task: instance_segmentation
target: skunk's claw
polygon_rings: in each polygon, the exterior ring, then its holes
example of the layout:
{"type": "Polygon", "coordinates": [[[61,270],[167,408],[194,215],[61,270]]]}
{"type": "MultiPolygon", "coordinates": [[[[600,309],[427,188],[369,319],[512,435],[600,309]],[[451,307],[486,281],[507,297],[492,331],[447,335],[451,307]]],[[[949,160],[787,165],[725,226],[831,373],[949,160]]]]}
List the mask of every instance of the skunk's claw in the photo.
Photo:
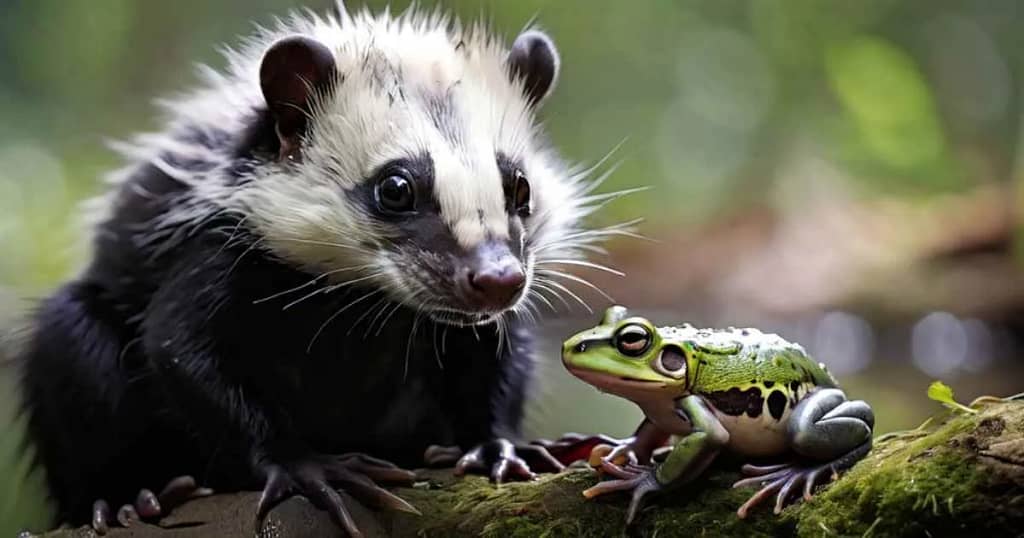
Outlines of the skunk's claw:
{"type": "Polygon", "coordinates": [[[351,536],[358,537],[362,535],[335,486],[339,486],[358,500],[374,508],[387,508],[417,514],[421,514],[412,505],[377,484],[382,483],[394,483],[409,484],[414,480],[415,474],[382,460],[361,454],[354,453],[335,456],[314,456],[301,460],[281,464],[269,463],[265,466],[266,480],[256,512],[256,529],[260,530],[269,512],[280,503],[295,495],[303,495],[320,508],[326,510],[337,525],[351,536]]]}
{"type": "Polygon", "coordinates": [[[91,525],[94,531],[101,536],[109,532],[110,525],[115,523],[119,526],[126,527],[137,521],[151,521],[167,515],[188,500],[210,495],[214,492],[208,488],[199,487],[192,476],[181,476],[170,480],[158,496],[150,490],[145,488],[140,490],[134,502],[130,504],[124,504],[117,511],[113,519],[109,505],[105,499],[98,499],[93,505],[91,525]]]}

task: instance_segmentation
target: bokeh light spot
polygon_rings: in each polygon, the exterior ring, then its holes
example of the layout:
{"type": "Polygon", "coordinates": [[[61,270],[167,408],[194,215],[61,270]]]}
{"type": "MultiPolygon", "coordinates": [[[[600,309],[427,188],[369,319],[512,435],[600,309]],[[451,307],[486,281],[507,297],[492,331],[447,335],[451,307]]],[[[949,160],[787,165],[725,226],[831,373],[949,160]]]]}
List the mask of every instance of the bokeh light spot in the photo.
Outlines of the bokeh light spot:
{"type": "Polygon", "coordinates": [[[840,376],[857,372],[867,367],[871,362],[875,345],[874,333],[870,325],[863,318],[843,311],[834,311],[826,314],[819,320],[815,329],[812,348],[812,354],[827,364],[830,370],[836,375],[840,376]]]}
{"type": "Polygon", "coordinates": [[[945,377],[952,374],[965,362],[968,351],[968,335],[962,323],[953,315],[947,312],[932,312],[923,318],[913,327],[911,345],[913,363],[931,377],[945,377]]]}

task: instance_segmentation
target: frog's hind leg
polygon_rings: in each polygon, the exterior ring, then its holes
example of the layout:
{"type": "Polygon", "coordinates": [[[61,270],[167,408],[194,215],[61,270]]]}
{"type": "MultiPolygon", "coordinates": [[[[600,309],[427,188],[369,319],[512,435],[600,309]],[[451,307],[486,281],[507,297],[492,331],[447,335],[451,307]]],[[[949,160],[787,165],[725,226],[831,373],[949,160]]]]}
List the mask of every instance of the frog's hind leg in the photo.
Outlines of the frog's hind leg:
{"type": "Polygon", "coordinates": [[[817,391],[809,395],[795,407],[787,425],[787,435],[791,448],[800,458],[800,462],[768,466],[743,466],[743,472],[751,477],[735,482],[734,487],[759,485],[763,487],[736,511],[739,517],[744,518],[749,510],[771,496],[776,494],[775,513],[780,513],[794,490],[803,486],[804,499],[810,499],[814,487],[825,479],[832,480],[840,471],[850,468],[871,450],[874,418],[871,408],[863,401],[848,401],[840,389],[829,388],[817,391]]]}

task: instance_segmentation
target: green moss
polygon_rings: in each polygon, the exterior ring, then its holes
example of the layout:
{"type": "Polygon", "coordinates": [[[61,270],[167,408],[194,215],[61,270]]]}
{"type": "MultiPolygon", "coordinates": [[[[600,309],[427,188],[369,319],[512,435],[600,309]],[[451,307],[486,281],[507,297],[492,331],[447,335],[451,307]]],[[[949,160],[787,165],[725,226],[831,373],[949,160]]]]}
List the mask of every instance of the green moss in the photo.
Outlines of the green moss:
{"type": "Polygon", "coordinates": [[[732,490],[729,485],[738,477],[735,473],[719,472],[688,489],[671,494],[653,503],[644,511],[635,525],[627,529],[625,523],[627,495],[613,496],[587,500],[580,493],[598,480],[589,470],[546,477],[531,483],[514,483],[495,488],[482,478],[474,477],[440,486],[441,490],[401,492],[403,496],[425,513],[432,514],[428,522],[421,521],[419,535],[424,536],[450,536],[454,534],[501,538],[514,537],[666,536],[703,536],[707,535],[774,536],[794,530],[793,523],[775,517],[768,510],[741,521],[734,512],[751,494],[751,490],[732,490]]]}
{"type": "Polygon", "coordinates": [[[496,490],[483,479],[471,478],[451,485],[450,493],[456,500],[449,518],[425,531],[425,535],[448,535],[453,532],[495,537],[542,536],[776,536],[780,535],[819,536],[861,536],[918,535],[943,529],[983,528],[1000,504],[984,492],[989,477],[976,463],[978,451],[1007,428],[1024,432],[1024,405],[1007,403],[984,410],[976,415],[942,414],[930,430],[915,431],[877,444],[869,456],[810,501],[786,508],[781,516],[775,516],[767,506],[758,507],[746,520],[737,518],[734,511],[753,493],[752,489],[735,490],[730,487],[737,474],[719,468],[702,481],[657,500],[641,514],[631,529],[623,525],[627,500],[625,495],[588,500],[579,493],[597,480],[586,471],[548,477],[531,484],[510,484],[496,490]]]}
{"type": "MultiPolygon", "coordinates": [[[[1024,525],[1024,455],[992,456],[992,445],[1015,446],[1024,438],[1024,402],[991,404],[970,415],[947,413],[930,426],[878,443],[867,457],[808,502],[787,507],[780,516],[773,515],[770,506],[759,506],[745,519],[738,519],[736,510],[755,490],[730,488],[738,476],[725,461],[695,483],[652,502],[628,529],[624,523],[628,497],[624,494],[585,499],[581,492],[598,480],[589,469],[549,475],[531,483],[510,483],[497,488],[481,477],[454,478],[449,470],[426,471],[426,480],[412,488],[401,488],[396,492],[422,511],[422,516],[361,510],[354,513],[361,524],[377,530],[370,535],[433,537],[476,536],[496,538],[634,536],[680,537],[721,536],[763,537],[776,536],[869,536],[1016,535],[1024,525]]],[[[233,529],[249,529],[251,510],[241,509],[238,496],[222,495],[190,503],[176,511],[178,520],[189,522],[188,531],[179,528],[174,536],[244,536],[233,529]]],[[[309,503],[293,499],[276,511],[281,535],[320,535],[334,525],[309,503]]],[[[167,534],[155,527],[137,529],[111,532],[109,538],[156,536],[167,534]]],[[[256,503],[254,492],[245,503],[256,503]]]]}
{"type": "Polygon", "coordinates": [[[1000,414],[1011,417],[1024,416],[1020,404],[1007,404],[998,411],[991,410],[979,415],[951,415],[939,428],[917,439],[896,439],[883,443],[842,478],[804,506],[788,510],[787,517],[797,521],[798,536],[922,535],[930,529],[968,528],[977,520],[984,526],[987,515],[998,509],[999,501],[988,497],[983,490],[989,476],[976,464],[978,449],[1004,430],[1005,425],[986,431],[985,424],[1006,424],[1000,414]]]}

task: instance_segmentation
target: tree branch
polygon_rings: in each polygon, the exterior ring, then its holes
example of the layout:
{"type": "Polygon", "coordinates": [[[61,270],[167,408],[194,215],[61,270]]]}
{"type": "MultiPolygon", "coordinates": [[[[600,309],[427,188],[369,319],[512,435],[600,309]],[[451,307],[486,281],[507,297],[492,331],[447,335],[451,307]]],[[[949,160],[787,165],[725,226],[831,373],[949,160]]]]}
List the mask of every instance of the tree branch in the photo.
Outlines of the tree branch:
{"type": "MultiPolygon", "coordinates": [[[[738,475],[726,468],[715,469],[696,485],[660,499],[642,513],[633,527],[624,529],[626,497],[585,500],[580,492],[597,480],[591,471],[581,469],[544,477],[532,483],[514,483],[495,488],[483,478],[455,479],[448,470],[424,471],[424,479],[414,487],[396,491],[424,514],[420,517],[404,514],[371,512],[352,502],[353,512],[367,536],[653,536],[880,536],[1017,535],[1024,527],[1024,402],[984,403],[976,414],[946,412],[918,430],[881,437],[868,457],[808,502],[793,505],[776,517],[766,505],[758,508],[745,520],[738,519],[734,511],[753,491],[729,488],[738,475]]],[[[160,526],[139,524],[127,529],[111,530],[110,538],[145,537],[251,537],[257,492],[219,495],[190,502],[160,522],[160,526]]],[[[298,497],[283,504],[270,514],[262,536],[336,536],[341,535],[325,514],[298,497]]],[[[82,530],[61,529],[44,535],[48,538],[82,536],[82,530]]]]}

